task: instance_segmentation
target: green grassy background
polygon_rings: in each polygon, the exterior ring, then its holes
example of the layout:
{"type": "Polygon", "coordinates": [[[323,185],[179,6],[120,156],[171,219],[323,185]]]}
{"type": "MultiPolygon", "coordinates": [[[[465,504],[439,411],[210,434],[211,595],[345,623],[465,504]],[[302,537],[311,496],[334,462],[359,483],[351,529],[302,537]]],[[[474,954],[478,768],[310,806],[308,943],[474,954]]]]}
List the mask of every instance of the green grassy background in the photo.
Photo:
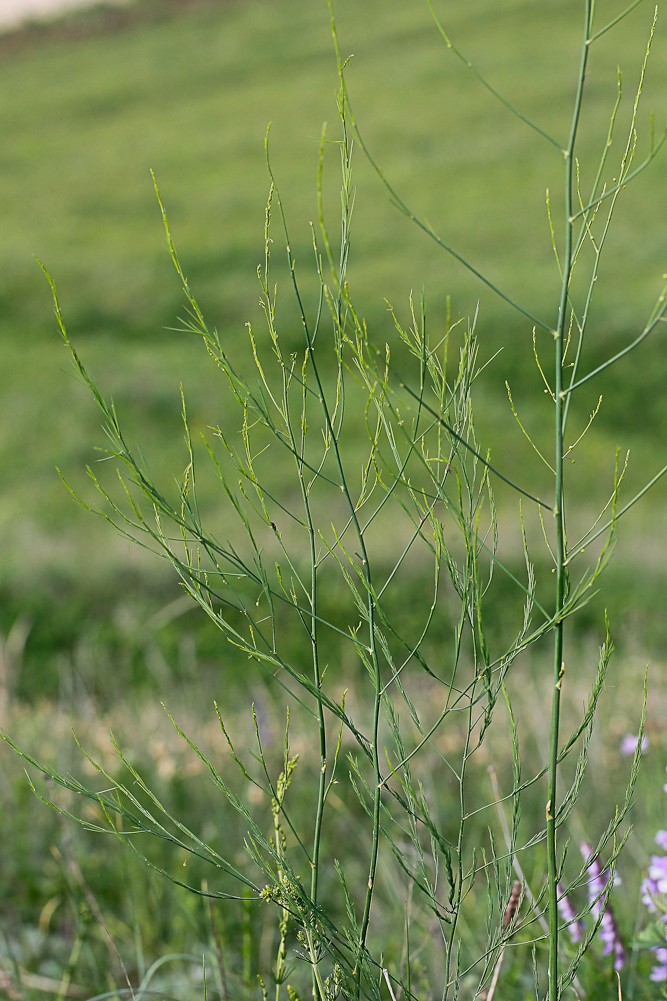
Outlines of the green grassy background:
{"type": "MultiPolygon", "coordinates": [[[[45,610],[52,587],[115,600],[137,563],[104,527],[77,511],[53,471],[57,464],[76,485],[101,440],[92,403],[74,379],[52,319],[50,295],[34,257],[44,262],[56,281],[70,332],[95,376],[140,438],[148,457],[166,470],[179,467],[178,384],[183,380],[195,426],[219,419],[221,389],[199,346],[172,330],[183,306],[167,254],[148,169],[156,171],[185,269],[210,321],[241,351],[246,320],[259,321],[255,270],[260,258],[267,179],[262,146],[267,122],[272,122],[272,154],[302,272],[310,263],[308,221],[314,217],[317,146],[323,120],[335,121],[335,71],[326,5],[295,0],[276,3],[195,4],[161,17],[154,3],[110,29],[109,16],[88,13],[68,22],[70,31],[33,33],[5,48],[0,73],[0,112],[3,239],[0,248],[0,311],[4,420],[1,440],[4,627],[24,600],[45,610]]],[[[397,189],[446,239],[531,311],[552,322],[558,282],[546,224],[543,189],[549,184],[556,211],[562,166],[559,153],[496,105],[438,39],[425,5],[341,2],[338,8],[341,45],[355,55],[348,74],[353,105],[367,142],[397,189]]],[[[384,298],[405,311],[410,291],[425,289],[433,324],[443,317],[445,296],[451,294],[455,315],[471,316],[480,301],[479,336],[483,358],[503,348],[480,393],[479,418],[499,464],[533,461],[509,415],[502,382],[509,376],[523,417],[547,428],[551,419],[533,367],[530,326],[491,295],[397,213],[358,150],[356,211],[351,278],[357,300],[379,341],[392,336],[384,298]]],[[[491,7],[447,12],[453,38],[507,96],[561,140],[566,136],[579,29],[578,4],[564,4],[531,27],[519,2],[491,7]]],[[[665,256],[656,214],[664,201],[664,167],[656,163],[622,203],[596,301],[587,365],[599,361],[639,329],[656,294],[665,256]]],[[[584,498],[608,470],[615,446],[633,447],[637,477],[658,467],[666,422],[664,353],[659,335],[626,365],[608,373],[604,406],[571,486],[584,498]]],[[[614,95],[618,35],[611,31],[594,51],[590,89],[591,145],[596,151],[614,95]]],[[[649,25],[648,12],[639,9],[623,27],[624,123],[649,25]]],[[[667,62],[657,43],[643,106],[664,120],[667,62]]],[[[634,523],[652,534],[664,504],[664,489],[659,487],[649,516],[634,523]]],[[[335,214],[336,163],[331,157],[329,189],[335,214]]],[[[294,321],[285,294],[286,328],[294,321]]]]}
{"type": "MultiPolygon", "coordinates": [[[[169,258],[148,170],[155,170],[183,265],[209,319],[240,359],[246,349],[245,321],[261,326],[256,269],[261,259],[267,177],[262,144],[268,121],[272,123],[272,162],[290,220],[293,247],[302,273],[310,265],[309,221],[315,218],[318,143],[323,121],[336,122],[336,73],[325,0],[245,0],[159,4],[152,0],[122,13],[90,10],[48,30],[35,28],[0,40],[0,366],[3,421],[0,426],[0,632],[4,636],[6,711],[17,735],[47,753],[55,741],[65,759],[72,705],[98,741],[94,712],[123,734],[175,801],[202,818],[209,807],[174,776],[163,725],[126,703],[167,691],[197,720],[219,683],[219,640],[180,602],[177,587],[160,563],[128,547],[107,525],[75,506],[54,467],[86,495],[85,467],[104,443],[99,418],[58,337],[48,286],[34,258],[40,258],[55,279],[71,337],[153,467],[165,479],[184,465],[178,384],[183,383],[194,429],[226,419],[224,388],[199,343],[173,329],[184,305],[169,258]],[[177,686],[198,679],[192,707],[177,686]]],[[[543,202],[547,184],[557,212],[563,161],[557,151],[494,104],[438,38],[425,5],[394,0],[339,0],[336,5],[342,50],[354,54],[348,77],[352,104],[366,141],[399,193],[453,245],[536,315],[553,322],[558,283],[543,202]]],[[[533,364],[530,325],[491,295],[399,215],[358,148],[351,280],[356,302],[380,342],[393,336],[385,298],[405,316],[410,291],[424,288],[433,325],[443,322],[447,294],[455,315],[472,316],[479,301],[478,331],[482,359],[501,351],[480,382],[476,398],[481,435],[499,466],[520,471],[526,482],[542,476],[509,413],[503,381],[509,378],[523,418],[548,435],[551,416],[533,364]]],[[[529,3],[484,1],[445,7],[451,36],[498,88],[562,142],[566,135],[578,54],[580,4],[567,0],[535,15],[529,3]]],[[[623,684],[650,657],[663,664],[667,485],[661,484],[624,523],[606,594],[580,617],[581,644],[596,644],[603,604],[609,606],[622,659],[608,711],[612,742],[637,710],[623,684]]],[[[638,485],[665,463],[667,358],[661,332],[604,380],[605,404],[572,469],[572,496],[582,518],[592,512],[592,496],[608,494],[616,446],[632,449],[631,482],[638,485]]],[[[664,157],[623,197],[596,300],[584,369],[592,367],[637,333],[653,303],[664,267],[664,157]]],[[[63,828],[36,825],[21,774],[3,751],[4,805],[12,803],[10,838],[21,850],[6,860],[6,913],[23,921],[22,963],[33,946],[40,970],[60,970],[70,941],[63,915],[59,934],[36,934],[49,900],[65,901],[75,914],[87,899],[84,887],[49,850],[63,828]]],[[[620,118],[625,124],[652,14],[646,3],[593,50],[585,149],[596,155],[613,101],[620,50],[626,92],[620,118]]],[[[131,867],[96,876],[95,894],[116,908],[115,936],[133,950],[132,921],[146,931],[152,919],[142,909],[145,875],[131,867]],[[119,906],[115,893],[119,880],[137,887],[136,899],[119,906]]],[[[206,917],[194,904],[166,897],[152,904],[171,918],[142,939],[148,954],[205,935],[206,917]]],[[[640,121],[654,109],[659,127],[667,118],[667,51],[664,24],[659,25],[640,121]]],[[[327,153],[329,215],[337,218],[336,149],[327,153]]],[[[90,852],[92,870],[103,872],[97,844],[76,833],[74,854],[90,852]]],[[[655,740],[665,739],[659,721],[664,693],[658,684],[650,722],[655,740]]],[[[283,329],[298,344],[299,327],[285,291],[283,329]]],[[[603,754],[597,776],[611,788],[614,771],[603,754]]],[[[204,501],[217,518],[221,509],[212,486],[204,501]]],[[[96,942],[89,958],[104,967],[104,945],[96,942]]],[[[605,2],[604,20],[623,6],[605,2]]],[[[511,505],[500,490],[501,516],[511,505]]],[[[581,400],[582,420],[593,397],[581,400]]]]}

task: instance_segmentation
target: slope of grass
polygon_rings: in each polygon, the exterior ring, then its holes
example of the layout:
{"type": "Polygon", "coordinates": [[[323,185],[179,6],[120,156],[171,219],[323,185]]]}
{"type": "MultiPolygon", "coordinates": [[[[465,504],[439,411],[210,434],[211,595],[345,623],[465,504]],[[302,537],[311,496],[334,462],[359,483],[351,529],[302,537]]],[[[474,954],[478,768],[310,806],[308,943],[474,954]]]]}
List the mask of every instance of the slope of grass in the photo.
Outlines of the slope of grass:
{"type": "MultiPolygon", "coordinates": [[[[142,3],[111,32],[105,16],[89,12],[70,21],[71,30],[27,33],[25,43],[8,48],[0,70],[0,171],[3,193],[3,239],[0,248],[0,340],[6,420],[0,433],[0,466],[6,488],[0,508],[4,628],[26,604],[43,624],[58,593],[82,611],[90,598],[99,609],[128,591],[128,565],[156,592],[162,588],[159,568],[128,551],[105,526],[77,511],[53,469],[58,464],[77,489],[85,488],[84,464],[96,460],[93,445],[103,443],[87,393],[73,380],[53,322],[49,290],[32,255],[44,261],[57,282],[70,331],[95,375],[140,437],[150,462],[168,475],[182,464],[178,388],[183,381],[194,427],[219,420],[225,408],[215,373],[197,344],[173,330],[182,308],[150,182],[149,167],[156,171],[182,260],[212,325],[243,352],[247,319],[260,326],[256,284],[267,182],[263,146],[266,124],[272,122],[272,160],[291,222],[293,244],[302,274],[311,266],[308,221],[316,216],[315,179],[318,142],[324,118],[334,118],[335,76],[326,5],[296,0],[246,3],[166,5],[164,18],[142,3]]],[[[561,153],[496,105],[438,37],[426,6],[341,0],[336,9],[343,49],[355,53],[349,72],[352,101],[365,138],[396,190],[451,244],[547,322],[557,281],[544,209],[544,178],[559,191],[561,153]]],[[[392,338],[385,297],[405,311],[410,290],[425,287],[433,325],[442,321],[445,295],[452,294],[455,314],[471,315],[480,301],[479,337],[484,358],[503,348],[483,384],[478,417],[499,464],[532,462],[506,406],[503,381],[509,375],[523,416],[541,420],[529,328],[397,213],[358,149],[353,282],[369,322],[392,338]]],[[[578,5],[570,1],[533,22],[519,0],[493,7],[445,11],[453,39],[509,98],[562,142],[566,130],[578,5]]],[[[635,330],[654,296],[662,263],[654,212],[664,199],[664,172],[654,165],[621,208],[605,278],[596,299],[598,337],[591,350],[591,365],[635,330]]],[[[664,357],[657,337],[633,373],[611,371],[603,418],[593,430],[581,487],[611,473],[597,461],[603,447],[630,444],[648,461],[665,436],[664,357]]],[[[648,13],[641,8],[623,23],[628,71],[620,122],[626,122],[648,26],[648,13]]],[[[592,116],[613,104],[616,74],[603,40],[591,69],[592,116]]],[[[665,57],[651,64],[644,105],[664,117],[665,57]]],[[[299,326],[287,303],[283,335],[299,344],[299,326]]],[[[336,149],[328,149],[330,175],[336,176],[336,149]]],[[[337,199],[333,179],[325,192],[337,199]]]]}

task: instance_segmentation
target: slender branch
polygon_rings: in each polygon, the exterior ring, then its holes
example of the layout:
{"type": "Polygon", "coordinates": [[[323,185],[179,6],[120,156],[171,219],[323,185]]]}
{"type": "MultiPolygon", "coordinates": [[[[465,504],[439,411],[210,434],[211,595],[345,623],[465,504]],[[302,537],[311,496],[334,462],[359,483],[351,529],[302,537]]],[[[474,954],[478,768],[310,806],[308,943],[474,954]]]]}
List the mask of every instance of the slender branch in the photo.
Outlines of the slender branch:
{"type": "MultiPolygon", "coordinates": [[[[523,113],[510,101],[501,94],[480,72],[476,67],[453,42],[445,30],[442,22],[436,14],[431,0],[425,1],[436,26],[447,47],[466,67],[475,77],[482,86],[501,104],[517,118],[548,142],[559,150],[563,149],[561,143],[523,113]]],[[[637,3],[643,0],[636,0],[637,3]]]]}
{"type": "Polygon", "coordinates": [[[421,406],[441,423],[447,430],[451,436],[461,444],[481,463],[492,473],[518,493],[532,501],[540,507],[553,511],[553,507],[521,487],[494,466],[466,440],[458,433],[444,417],[431,407],[416,393],[406,384],[402,382],[401,386],[410,396],[419,401],[421,406]]]}

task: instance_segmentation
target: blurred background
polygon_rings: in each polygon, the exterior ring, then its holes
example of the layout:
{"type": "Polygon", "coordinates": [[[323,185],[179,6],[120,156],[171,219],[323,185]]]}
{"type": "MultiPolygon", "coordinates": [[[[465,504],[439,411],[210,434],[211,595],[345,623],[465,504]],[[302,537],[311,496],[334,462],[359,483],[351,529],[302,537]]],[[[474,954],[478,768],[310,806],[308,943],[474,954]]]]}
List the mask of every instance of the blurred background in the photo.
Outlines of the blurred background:
{"type": "MultiPolygon", "coordinates": [[[[56,20],[62,17],[68,10],[89,6],[92,0],[3,0],[0,4],[0,24],[4,30],[25,26],[28,22],[56,20]]],[[[129,0],[111,0],[117,4],[127,2],[129,0]]]]}
{"type": "MultiPolygon", "coordinates": [[[[184,269],[211,325],[217,328],[232,355],[246,351],[246,321],[261,329],[256,269],[263,256],[264,209],[268,188],[263,139],[270,122],[272,165],[286,206],[297,263],[310,268],[310,220],[315,220],[318,147],[323,121],[337,137],[335,61],[325,0],[158,0],[84,5],[0,2],[0,639],[3,726],[27,741],[47,745],[73,708],[93,720],[118,708],[131,732],[134,708],[197,676],[203,702],[219,684],[220,640],[183,598],[168,568],[119,538],[108,525],[77,505],[55,469],[86,499],[93,500],[85,469],[105,444],[99,416],[60,339],[41,262],[55,281],[70,338],[158,476],[168,480],[185,466],[178,386],[183,385],[194,430],[219,422],[227,406],[222,385],[200,342],[177,329],[185,307],[168,252],[149,170],[155,171],[184,269]]],[[[544,202],[548,186],[559,235],[563,163],[559,150],[496,103],[441,40],[425,4],[395,0],[336,0],[341,50],[354,56],[347,71],[351,102],[366,142],[398,194],[448,242],[537,317],[554,323],[559,283],[544,202]]],[[[505,379],[525,424],[549,434],[551,411],[533,357],[532,326],[486,289],[398,212],[359,148],[350,279],[359,309],[379,343],[393,336],[386,300],[407,317],[410,292],[424,292],[432,325],[444,324],[448,295],[454,316],[477,317],[481,361],[493,358],[475,392],[480,436],[499,468],[521,471],[523,482],[546,482],[509,409],[505,379]]],[[[536,18],[529,2],[440,4],[453,40],[499,90],[562,144],[567,135],[579,50],[581,3],[571,0],[546,6],[536,18]]],[[[571,470],[571,497],[582,521],[611,493],[615,449],[632,450],[625,500],[667,462],[667,363],[663,329],[579,399],[573,424],[582,429],[601,392],[605,400],[571,470]]],[[[619,205],[595,295],[583,369],[588,371],[636,336],[647,320],[667,269],[664,230],[666,168],[663,156],[628,190],[619,205]]],[[[661,482],[621,524],[617,554],[605,578],[607,590],[579,618],[582,642],[598,643],[606,606],[622,664],[664,663],[667,568],[667,482],[661,482]]],[[[614,161],[620,156],[651,22],[652,5],[643,4],[594,47],[581,146],[583,189],[592,181],[614,103],[619,62],[624,77],[614,161]]],[[[658,133],[667,121],[667,25],[659,22],[640,115],[639,162],[648,149],[652,111],[658,133]]],[[[15,915],[44,907],[44,876],[31,876],[53,837],[46,832],[36,846],[24,841],[19,879],[14,857],[4,897],[15,915]]],[[[5,802],[24,802],[10,751],[0,751],[5,802]]],[[[332,225],[337,211],[337,161],[334,147],[326,162],[325,188],[332,225]]],[[[299,325],[285,292],[283,327],[299,344],[299,325]]],[[[203,503],[225,521],[213,481],[203,503]]],[[[516,503],[500,490],[500,516],[516,516],[516,503]]],[[[609,2],[602,20],[610,20],[624,5],[609,2]]],[[[17,808],[15,823],[29,831],[31,821],[17,808]]],[[[54,862],[50,879],[56,885],[63,873],[54,862]]]]}
{"type": "MultiPolygon", "coordinates": [[[[256,269],[262,255],[264,205],[268,187],[263,145],[267,124],[272,122],[272,159],[304,274],[310,266],[309,221],[315,217],[318,143],[323,121],[336,126],[336,76],[326,4],[291,0],[154,0],[129,4],[84,5],[61,19],[35,20],[0,35],[0,88],[2,239],[0,246],[0,345],[2,371],[0,631],[6,636],[18,620],[26,637],[21,672],[10,682],[17,693],[45,693],[58,684],[59,672],[43,655],[71,651],[86,634],[104,633],[114,618],[137,617],[137,630],[179,591],[158,563],[127,547],[106,524],[76,506],[55,470],[86,496],[86,468],[104,442],[92,400],[75,376],[55,326],[50,291],[37,262],[41,261],[56,282],[70,336],[153,466],[171,477],[183,464],[178,389],[183,382],[194,427],[218,421],[222,388],[199,343],[174,329],[183,310],[181,291],[170,262],[149,171],[156,173],[183,265],[210,323],[243,353],[246,321],[260,323],[256,269]]],[[[534,315],[553,323],[558,281],[544,202],[548,185],[557,229],[562,165],[559,151],[500,107],[443,44],[425,6],[343,0],[337,5],[341,46],[352,55],[348,86],[365,140],[397,191],[445,239],[534,315]]],[[[542,472],[510,414],[504,383],[508,378],[522,418],[538,430],[550,428],[551,414],[534,362],[531,327],[398,213],[359,149],[350,281],[377,340],[392,337],[385,299],[406,313],[409,294],[424,291],[432,323],[444,320],[446,295],[456,316],[471,317],[478,305],[481,359],[496,357],[479,386],[477,417],[498,465],[518,465],[530,476],[542,472]]],[[[462,4],[446,12],[455,41],[507,97],[561,141],[566,135],[578,49],[578,3],[567,3],[534,26],[518,0],[498,11],[485,3],[474,15],[462,4]]],[[[569,489],[582,501],[609,492],[615,448],[632,453],[627,495],[664,464],[667,403],[662,336],[660,331],[624,364],[614,367],[579,403],[584,424],[601,391],[605,404],[581,448],[569,489]]],[[[585,365],[593,367],[641,330],[659,290],[666,255],[659,218],[665,198],[664,163],[656,162],[620,201],[595,295],[585,365]]],[[[664,642],[660,597],[665,563],[665,485],[659,485],[622,528],[619,558],[610,572],[619,608],[637,618],[632,631],[659,650],[664,642]]],[[[642,7],[599,41],[591,65],[582,154],[584,184],[593,174],[615,97],[617,64],[622,55],[624,97],[617,131],[623,141],[651,20],[642,7]]],[[[647,150],[650,112],[660,128],[665,119],[664,25],[660,25],[643,98],[639,158],[647,150]]],[[[337,207],[337,162],[331,156],[325,176],[333,224],[337,207]]],[[[288,294],[283,296],[287,326],[294,320],[288,294]]],[[[18,2],[4,5],[4,15],[21,10],[18,2]]]]}

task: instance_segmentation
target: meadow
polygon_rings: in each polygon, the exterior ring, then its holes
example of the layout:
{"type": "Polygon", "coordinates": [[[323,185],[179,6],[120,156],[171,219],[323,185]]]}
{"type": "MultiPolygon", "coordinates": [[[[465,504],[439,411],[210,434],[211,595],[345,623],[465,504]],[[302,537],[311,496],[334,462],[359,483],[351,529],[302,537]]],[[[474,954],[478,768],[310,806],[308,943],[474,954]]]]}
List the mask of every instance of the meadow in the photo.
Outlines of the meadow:
{"type": "MultiPolygon", "coordinates": [[[[106,471],[100,413],[60,338],[41,260],[56,284],[69,335],[97,385],[113,400],[128,441],[166,492],[186,464],[180,391],[182,385],[192,436],[212,426],[236,434],[228,390],[195,332],[182,330],[187,303],[169,254],[150,171],[154,171],[189,287],[234,368],[250,381],[255,371],[245,326],[263,330],[260,284],[268,177],[263,145],[269,121],[271,159],[309,312],[317,305],[310,222],[318,220],[317,175],[322,121],[329,121],[322,194],[333,232],[339,200],[338,76],[326,2],[203,2],[143,4],[121,14],[101,8],[0,40],[0,112],[3,240],[0,246],[0,337],[3,383],[0,603],[2,726],[24,751],[85,782],[100,778],[71,735],[116,778],[119,760],[108,733],[164,804],[209,843],[244,843],[244,817],[211,798],[205,755],[219,761],[228,753],[211,704],[218,699],[237,747],[252,744],[251,698],[269,769],[281,770],[285,721],[281,691],[231,655],[219,630],[182,591],[169,563],[143,552],[76,504],[55,468],[87,504],[95,497],[85,467],[106,471]],[[198,756],[175,732],[159,703],[178,708],[177,721],[203,752],[198,756]]],[[[0,868],[0,987],[10,998],[77,997],[260,997],[256,979],[275,963],[277,929],[251,899],[219,903],[169,884],[112,836],[82,829],[37,801],[12,750],[3,747],[0,765],[4,847],[0,868]]],[[[548,185],[554,217],[563,211],[562,163],[555,151],[498,104],[440,39],[426,4],[341,0],[335,5],[341,51],[355,54],[344,73],[362,138],[397,193],[481,271],[537,318],[551,313],[560,288],[544,202],[548,185]]],[[[604,687],[572,846],[599,837],[632,767],[620,744],[640,726],[645,666],[649,664],[647,738],[614,905],[632,962],[623,982],[624,998],[660,997],[660,986],[648,981],[649,952],[630,948],[645,920],[638,893],[655,829],[664,826],[665,711],[665,482],[661,480],[621,522],[614,558],[572,625],[573,682],[564,713],[567,722],[586,703],[608,612],[615,651],[604,687]]],[[[507,475],[548,490],[549,476],[516,425],[505,384],[524,423],[539,440],[554,420],[534,359],[530,324],[404,218],[356,141],[352,156],[354,208],[348,279],[355,305],[379,343],[397,338],[388,300],[403,319],[423,292],[432,326],[445,328],[448,307],[464,328],[474,316],[481,373],[472,386],[477,438],[507,475]]],[[[484,3],[447,10],[447,30],[487,79],[550,134],[567,134],[576,76],[581,4],[567,1],[532,18],[522,2],[484,3]]],[[[665,464],[665,359],[660,328],[623,365],[610,367],[572,409],[580,423],[605,399],[578,452],[568,492],[573,531],[591,518],[596,496],[613,491],[615,449],[632,452],[621,503],[665,464]]],[[[593,302],[585,368],[593,369],[630,340],[658,294],[665,265],[661,216],[665,189],[663,156],[620,199],[593,302]]],[[[548,718],[538,680],[550,653],[543,642],[526,654],[512,683],[510,721],[476,761],[473,798],[496,801],[494,773],[504,787],[513,772],[511,713],[524,720],[523,751],[536,769],[546,762],[548,718]]],[[[581,162],[603,144],[616,92],[619,32],[610,30],[596,46],[582,122],[581,162]]],[[[665,25],[658,21],[639,122],[644,149],[653,111],[658,134],[667,117],[665,25]]],[[[643,3],[622,22],[625,128],[650,25],[650,9],[643,3]]],[[[431,592],[416,562],[385,609],[414,635],[431,592]]],[[[525,559],[512,489],[494,483],[501,559],[514,569],[525,559]]],[[[291,813],[307,816],[318,779],[297,701],[291,726],[301,758],[291,813]]],[[[367,714],[355,660],[336,637],[323,642],[335,687],[347,687],[357,720],[367,714]]],[[[332,796],[332,824],[321,847],[325,857],[365,822],[365,807],[347,790],[332,796]]],[[[285,356],[302,349],[299,311],[287,291],[291,272],[276,242],[275,265],[285,356]]],[[[200,477],[197,504],[221,538],[235,531],[234,512],[216,476],[200,477]]],[[[486,607],[490,643],[506,643],[517,613],[514,587],[500,579],[486,607]]],[[[432,997],[432,928],[415,903],[414,922],[423,941],[412,962],[414,996],[432,997]]],[[[208,869],[165,839],[150,862],[202,888],[208,869]]],[[[505,997],[534,997],[529,953],[506,963],[505,997]]],[[[403,928],[376,929],[388,965],[405,965],[403,928]]],[[[346,599],[339,578],[322,594],[323,620],[340,623],[346,599]]],[[[609,996],[617,988],[600,954],[586,996],[609,996]]],[[[388,915],[407,891],[386,869],[378,893],[388,915]]],[[[353,389],[346,400],[350,421],[365,438],[365,396],[353,389]]],[[[475,845],[504,823],[501,806],[466,835],[475,845]]],[[[461,930],[465,949],[481,948],[483,920],[466,916],[461,930]]],[[[455,726],[422,767],[436,771],[461,735],[455,726]]],[[[76,796],[49,779],[41,794],[76,813],[76,796]]],[[[264,471],[275,497],[294,490],[281,464],[264,471]]],[[[521,833],[544,811],[543,797],[527,794],[521,833]]],[[[304,640],[286,620],[284,642],[296,663],[304,640]]],[[[243,782],[236,791],[260,825],[267,820],[243,782]]],[[[346,443],[352,465],[363,466],[365,450],[353,434],[346,443]]],[[[449,620],[435,627],[429,650],[449,643],[449,620]]],[[[417,681],[412,703],[428,705],[432,691],[417,681]]],[[[396,363],[407,370],[410,351],[396,342],[396,363]]],[[[393,544],[402,539],[392,523],[378,522],[393,544]]],[[[89,803],[82,816],[97,827],[100,816],[89,803]]],[[[612,20],[623,5],[605,4],[604,21],[612,20]]],[[[335,358],[328,360],[323,376],[336,382],[335,358]]]]}

